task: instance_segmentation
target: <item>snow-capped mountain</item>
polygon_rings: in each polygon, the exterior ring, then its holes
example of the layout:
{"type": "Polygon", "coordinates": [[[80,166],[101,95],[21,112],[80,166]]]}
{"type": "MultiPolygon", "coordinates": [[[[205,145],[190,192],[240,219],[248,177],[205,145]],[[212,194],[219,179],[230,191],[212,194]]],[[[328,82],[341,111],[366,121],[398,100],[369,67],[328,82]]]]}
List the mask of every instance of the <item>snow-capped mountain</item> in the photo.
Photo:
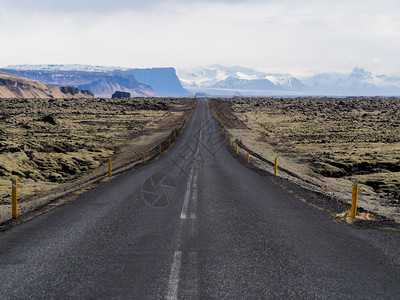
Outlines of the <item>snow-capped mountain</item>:
{"type": "Polygon", "coordinates": [[[233,67],[228,67],[217,65],[210,65],[212,66],[187,69],[183,69],[177,70],[177,74],[185,88],[193,92],[204,91],[213,95],[213,93],[230,95],[233,91],[237,91],[243,94],[255,94],[250,91],[257,91],[256,95],[262,93],[261,91],[273,91],[278,94],[285,94],[292,91],[303,91],[307,88],[301,81],[289,74],[269,73],[261,72],[250,68],[246,68],[237,66],[233,67]]]}
{"type": "Polygon", "coordinates": [[[387,96],[391,95],[396,96],[400,95],[400,77],[381,75],[375,75],[370,72],[356,66],[350,74],[342,73],[327,73],[317,74],[311,77],[303,79],[303,82],[310,87],[310,90],[320,94],[343,95],[349,95],[353,96],[364,95],[378,95],[387,96]]]}
{"type": "Polygon", "coordinates": [[[123,71],[127,71],[129,68],[125,68],[113,66],[95,66],[91,65],[71,64],[65,64],[67,65],[59,64],[38,64],[34,65],[24,64],[19,65],[9,65],[4,68],[9,69],[23,71],[40,71],[38,70],[47,71],[70,71],[93,72],[106,72],[123,71]]]}
{"type": "Polygon", "coordinates": [[[355,96],[400,96],[400,76],[375,75],[361,68],[355,67],[351,73],[323,73],[299,79],[290,74],[272,73],[265,73],[253,69],[240,67],[227,67],[216,65],[211,66],[180,70],[176,71],[184,87],[193,93],[202,92],[213,95],[223,95],[227,96],[232,95],[237,92],[243,95],[252,95],[256,96],[267,95],[297,95],[301,96],[308,95],[355,96]]]}
{"type": "Polygon", "coordinates": [[[288,73],[269,73],[239,66],[229,67],[217,65],[187,69],[179,69],[176,73],[174,68],[133,69],[121,67],[99,66],[72,64],[67,65],[46,64],[42,65],[13,65],[1,70],[28,78],[41,81],[53,85],[70,85],[92,89],[96,96],[108,94],[119,85],[128,86],[122,78],[129,77],[131,81],[129,85],[130,90],[134,85],[138,93],[151,96],[155,93],[160,96],[188,96],[195,93],[223,96],[231,96],[237,94],[255,96],[294,95],[303,96],[311,95],[332,96],[400,96],[400,76],[390,75],[377,75],[358,67],[347,73],[321,73],[306,77],[298,78],[288,73]],[[107,85],[91,84],[101,79],[107,81],[107,85]],[[141,83],[148,86],[140,87],[136,85],[141,83]]]}

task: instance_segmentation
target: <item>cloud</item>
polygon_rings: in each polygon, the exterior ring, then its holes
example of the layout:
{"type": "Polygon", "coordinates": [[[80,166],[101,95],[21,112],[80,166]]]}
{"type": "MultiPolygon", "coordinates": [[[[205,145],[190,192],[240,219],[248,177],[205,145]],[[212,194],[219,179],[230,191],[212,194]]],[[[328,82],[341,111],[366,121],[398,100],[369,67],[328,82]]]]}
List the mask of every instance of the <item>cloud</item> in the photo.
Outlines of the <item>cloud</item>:
{"type": "Polygon", "coordinates": [[[240,65],[252,67],[266,71],[302,72],[311,71],[332,71],[351,70],[356,64],[376,72],[394,72],[400,61],[397,54],[400,50],[400,8],[397,1],[391,0],[374,1],[360,0],[313,1],[309,0],[298,1],[258,0],[249,1],[207,0],[132,1],[124,0],[109,1],[99,0],[62,1],[50,0],[2,0],[0,15],[1,32],[0,65],[27,63],[74,63],[116,65],[135,67],[165,66],[186,67],[211,64],[240,65]],[[385,58],[382,63],[376,63],[376,57],[385,58]]]}
{"type": "Polygon", "coordinates": [[[110,14],[123,11],[150,11],[160,9],[164,9],[178,7],[186,7],[194,5],[199,5],[212,3],[241,4],[245,3],[250,4],[265,2],[261,0],[249,0],[245,1],[241,0],[162,0],[87,0],[69,0],[65,1],[55,0],[2,0],[2,9],[12,11],[21,11],[62,14],[82,12],[87,13],[95,13],[110,14]]]}

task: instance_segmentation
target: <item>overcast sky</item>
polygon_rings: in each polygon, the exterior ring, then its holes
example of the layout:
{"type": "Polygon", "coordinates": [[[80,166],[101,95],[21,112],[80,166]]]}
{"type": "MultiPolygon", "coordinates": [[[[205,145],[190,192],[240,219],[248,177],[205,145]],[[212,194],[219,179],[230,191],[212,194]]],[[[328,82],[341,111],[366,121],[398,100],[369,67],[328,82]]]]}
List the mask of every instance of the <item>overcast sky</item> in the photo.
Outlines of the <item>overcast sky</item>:
{"type": "Polygon", "coordinates": [[[353,67],[359,66],[378,74],[400,73],[400,1],[390,0],[304,0],[300,1],[290,0],[200,0],[154,0],[142,1],[115,0],[111,1],[99,0],[0,0],[0,67],[12,64],[70,64],[74,63],[131,67],[155,67],[169,66],[184,68],[214,64],[245,66],[268,72],[288,72],[294,74],[327,71],[350,72],[353,67]]]}

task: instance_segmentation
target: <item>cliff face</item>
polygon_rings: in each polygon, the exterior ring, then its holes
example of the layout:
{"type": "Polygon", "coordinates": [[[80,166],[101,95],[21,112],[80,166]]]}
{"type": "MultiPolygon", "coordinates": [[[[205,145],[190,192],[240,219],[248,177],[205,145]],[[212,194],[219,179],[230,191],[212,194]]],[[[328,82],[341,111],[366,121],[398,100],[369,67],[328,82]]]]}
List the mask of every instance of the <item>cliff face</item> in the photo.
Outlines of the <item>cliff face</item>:
{"type": "Polygon", "coordinates": [[[157,96],[156,92],[148,85],[140,83],[136,80],[132,74],[120,73],[113,73],[111,74],[104,74],[95,81],[87,84],[81,84],[77,85],[78,88],[90,90],[92,92],[98,97],[111,97],[115,91],[121,91],[130,93],[132,97],[150,97],[157,96]]]}
{"type": "Polygon", "coordinates": [[[43,82],[50,85],[61,86],[67,85],[91,91],[96,97],[111,97],[114,92],[118,90],[131,93],[132,97],[150,97],[157,96],[157,93],[153,90],[151,86],[139,82],[135,79],[134,75],[128,72],[117,71],[111,72],[88,72],[84,71],[38,70],[24,70],[0,69],[0,71],[4,71],[23,77],[43,82]]]}
{"type": "Polygon", "coordinates": [[[89,91],[85,90],[81,90],[77,88],[69,86],[65,87],[64,86],[60,87],[52,86],[45,84],[39,81],[32,80],[14,75],[9,73],[0,72],[0,98],[92,98],[95,96],[89,91]]]}
{"type": "Polygon", "coordinates": [[[132,73],[136,79],[140,82],[150,85],[159,96],[175,96],[179,97],[190,96],[192,95],[185,89],[184,89],[178,77],[174,68],[150,68],[146,69],[129,69],[128,72],[132,73]]]}
{"type": "Polygon", "coordinates": [[[125,69],[76,65],[27,65],[25,66],[10,66],[6,69],[0,69],[2,71],[35,80],[41,81],[47,84],[60,86],[65,85],[74,86],[83,89],[87,89],[94,93],[96,97],[110,97],[116,90],[130,92],[133,97],[138,96],[170,96],[183,97],[192,95],[187,90],[183,88],[174,68],[125,69]]]}

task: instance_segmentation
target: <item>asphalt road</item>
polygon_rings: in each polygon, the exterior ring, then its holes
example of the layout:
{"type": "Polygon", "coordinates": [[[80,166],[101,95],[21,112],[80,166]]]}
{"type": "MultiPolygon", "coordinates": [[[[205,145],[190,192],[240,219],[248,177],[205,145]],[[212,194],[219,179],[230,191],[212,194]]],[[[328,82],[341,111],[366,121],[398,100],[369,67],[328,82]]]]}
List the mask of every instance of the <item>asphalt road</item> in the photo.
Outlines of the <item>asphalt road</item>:
{"type": "Polygon", "coordinates": [[[382,299],[400,299],[400,233],[360,229],[336,223],[326,214],[300,201],[274,182],[284,179],[261,176],[240,163],[227,151],[207,101],[200,100],[185,129],[172,148],[158,159],[149,164],[114,178],[81,195],[78,199],[0,234],[0,299],[61,299],[65,298],[122,299],[382,299]]]}

